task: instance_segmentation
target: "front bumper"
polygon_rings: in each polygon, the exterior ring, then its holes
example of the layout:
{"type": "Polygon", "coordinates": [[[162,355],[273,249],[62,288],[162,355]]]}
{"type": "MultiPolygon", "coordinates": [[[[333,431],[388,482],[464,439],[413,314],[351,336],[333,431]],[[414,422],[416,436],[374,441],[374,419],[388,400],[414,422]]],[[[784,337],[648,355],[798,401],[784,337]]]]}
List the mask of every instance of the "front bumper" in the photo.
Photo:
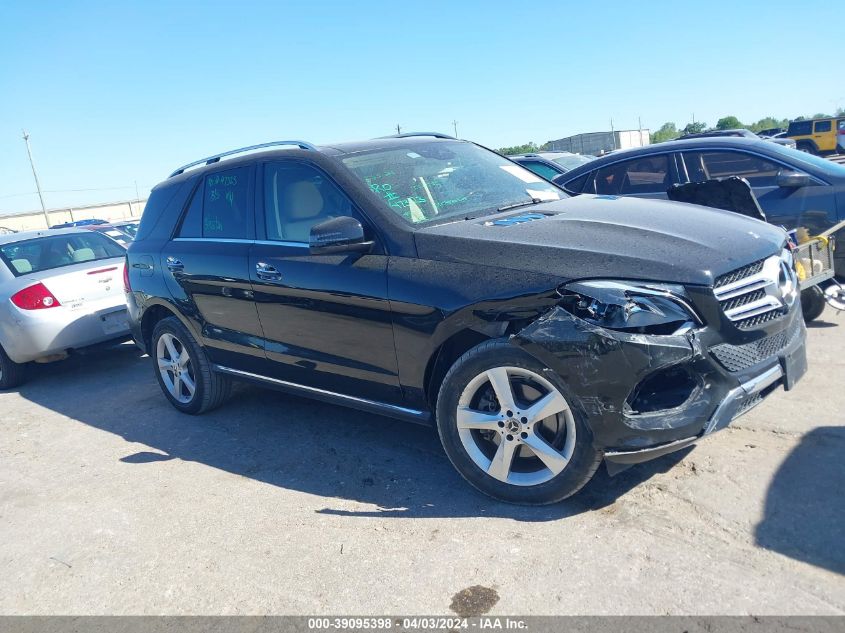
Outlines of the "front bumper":
{"type": "Polygon", "coordinates": [[[606,460],[620,464],[631,464],[645,461],[688,446],[703,436],[723,428],[758,404],[780,385],[789,390],[806,371],[805,330],[800,309],[795,308],[783,318],[776,331],[752,334],[756,339],[742,345],[728,345],[717,331],[705,329],[677,336],[634,335],[604,329],[580,320],[558,306],[520,332],[512,340],[540,360],[560,377],[567,396],[584,415],[593,433],[595,445],[605,451],[606,460]],[[683,383],[662,408],[660,387],[682,375],[683,383]],[[639,396],[643,385],[649,385],[650,401],[639,396]],[[638,410],[634,405],[650,402],[651,410],[638,410]]]}

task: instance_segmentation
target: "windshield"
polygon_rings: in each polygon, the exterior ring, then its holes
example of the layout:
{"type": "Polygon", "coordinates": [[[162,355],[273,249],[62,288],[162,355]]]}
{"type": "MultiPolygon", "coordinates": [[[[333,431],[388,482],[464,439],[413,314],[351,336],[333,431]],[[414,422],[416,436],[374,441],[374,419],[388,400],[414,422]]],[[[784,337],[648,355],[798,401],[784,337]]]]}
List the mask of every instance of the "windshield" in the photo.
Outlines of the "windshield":
{"type": "Polygon", "coordinates": [[[556,163],[567,169],[567,171],[572,170],[584,164],[592,161],[596,157],[574,154],[572,155],[551,159],[556,163]]]}
{"type": "Polygon", "coordinates": [[[438,141],[393,149],[381,149],[355,154],[342,159],[343,164],[366,184],[390,210],[413,224],[422,224],[446,218],[475,216],[522,204],[560,199],[567,196],[561,190],[528,170],[494,153],[467,142],[448,142],[438,141]]]}
{"type": "MultiPolygon", "coordinates": [[[[781,155],[785,160],[795,163],[803,163],[821,170],[825,173],[837,177],[845,177],[845,165],[839,164],[828,159],[824,158],[783,145],[772,143],[772,147],[767,147],[767,149],[781,155]]],[[[800,165],[795,166],[800,167],[800,165]]]]}

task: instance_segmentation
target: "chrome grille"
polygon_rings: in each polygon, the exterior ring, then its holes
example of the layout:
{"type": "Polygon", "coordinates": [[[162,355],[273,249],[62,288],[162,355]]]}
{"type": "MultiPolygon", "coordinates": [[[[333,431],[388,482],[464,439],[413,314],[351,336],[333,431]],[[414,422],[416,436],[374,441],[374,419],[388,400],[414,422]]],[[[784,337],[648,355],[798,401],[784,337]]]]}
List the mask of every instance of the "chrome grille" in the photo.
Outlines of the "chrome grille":
{"type": "Polygon", "coordinates": [[[754,262],[717,278],[714,284],[714,293],[725,316],[740,329],[749,329],[783,316],[788,310],[786,293],[793,302],[798,285],[788,260],[789,254],[781,256],[774,255],[768,258],[754,262]]]}
{"type": "Polygon", "coordinates": [[[765,259],[762,259],[730,272],[717,278],[715,281],[714,285],[717,289],[723,286],[728,285],[752,275],[759,273],[762,270],[765,259]]]}

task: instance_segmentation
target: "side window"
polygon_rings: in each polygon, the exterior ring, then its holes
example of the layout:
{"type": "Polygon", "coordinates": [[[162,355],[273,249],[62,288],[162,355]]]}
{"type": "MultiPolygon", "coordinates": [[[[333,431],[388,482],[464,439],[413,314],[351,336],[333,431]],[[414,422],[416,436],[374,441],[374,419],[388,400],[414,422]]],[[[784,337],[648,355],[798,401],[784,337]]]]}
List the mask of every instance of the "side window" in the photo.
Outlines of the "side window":
{"type": "Polygon", "coordinates": [[[264,166],[264,209],[267,240],[309,243],[311,227],[325,220],[341,216],[357,216],[349,199],[340,189],[317,169],[309,165],[292,161],[269,163],[264,166]]]}
{"type": "Polygon", "coordinates": [[[596,193],[601,194],[625,195],[647,193],[658,193],[665,192],[669,187],[671,183],[669,168],[669,158],[666,154],[638,158],[614,164],[602,169],[598,170],[596,180],[596,193]]]}
{"type": "Polygon", "coordinates": [[[561,173],[549,166],[538,161],[521,161],[520,164],[541,177],[550,180],[561,173]]]}
{"type": "Polygon", "coordinates": [[[812,133],[812,121],[794,121],[789,124],[787,135],[791,136],[795,136],[808,135],[812,133]]]}
{"type": "Polygon", "coordinates": [[[825,121],[816,121],[814,124],[814,133],[826,133],[832,131],[832,123],[829,119],[825,121]]]}
{"type": "Polygon", "coordinates": [[[179,237],[201,237],[231,239],[245,239],[251,237],[249,228],[251,220],[248,189],[249,181],[249,166],[232,169],[206,175],[195,192],[179,232],[179,237]]]}
{"type": "Polygon", "coordinates": [[[564,189],[570,192],[575,193],[581,193],[587,181],[591,176],[591,172],[581,176],[564,184],[564,189]]]}
{"type": "Polygon", "coordinates": [[[683,156],[691,182],[701,182],[711,179],[720,179],[735,176],[747,179],[752,187],[768,187],[777,185],[777,175],[781,167],[756,155],[741,152],[725,151],[715,151],[713,152],[685,152],[683,156]]]}

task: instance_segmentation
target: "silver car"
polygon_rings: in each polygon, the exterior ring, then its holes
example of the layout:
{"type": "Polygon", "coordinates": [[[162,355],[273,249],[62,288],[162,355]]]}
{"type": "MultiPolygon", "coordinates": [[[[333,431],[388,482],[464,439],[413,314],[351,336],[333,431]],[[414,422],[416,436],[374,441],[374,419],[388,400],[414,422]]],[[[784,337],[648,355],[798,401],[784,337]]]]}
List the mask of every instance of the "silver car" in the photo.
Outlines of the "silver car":
{"type": "Polygon", "coordinates": [[[0,389],[12,388],[24,381],[26,364],[32,361],[43,362],[62,359],[71,351],[112,340],[129,338],[123,282],[125,250],[120,244],[100,233],[84,229],[71,229],[24,232],[0,236],[0,389]]]}

